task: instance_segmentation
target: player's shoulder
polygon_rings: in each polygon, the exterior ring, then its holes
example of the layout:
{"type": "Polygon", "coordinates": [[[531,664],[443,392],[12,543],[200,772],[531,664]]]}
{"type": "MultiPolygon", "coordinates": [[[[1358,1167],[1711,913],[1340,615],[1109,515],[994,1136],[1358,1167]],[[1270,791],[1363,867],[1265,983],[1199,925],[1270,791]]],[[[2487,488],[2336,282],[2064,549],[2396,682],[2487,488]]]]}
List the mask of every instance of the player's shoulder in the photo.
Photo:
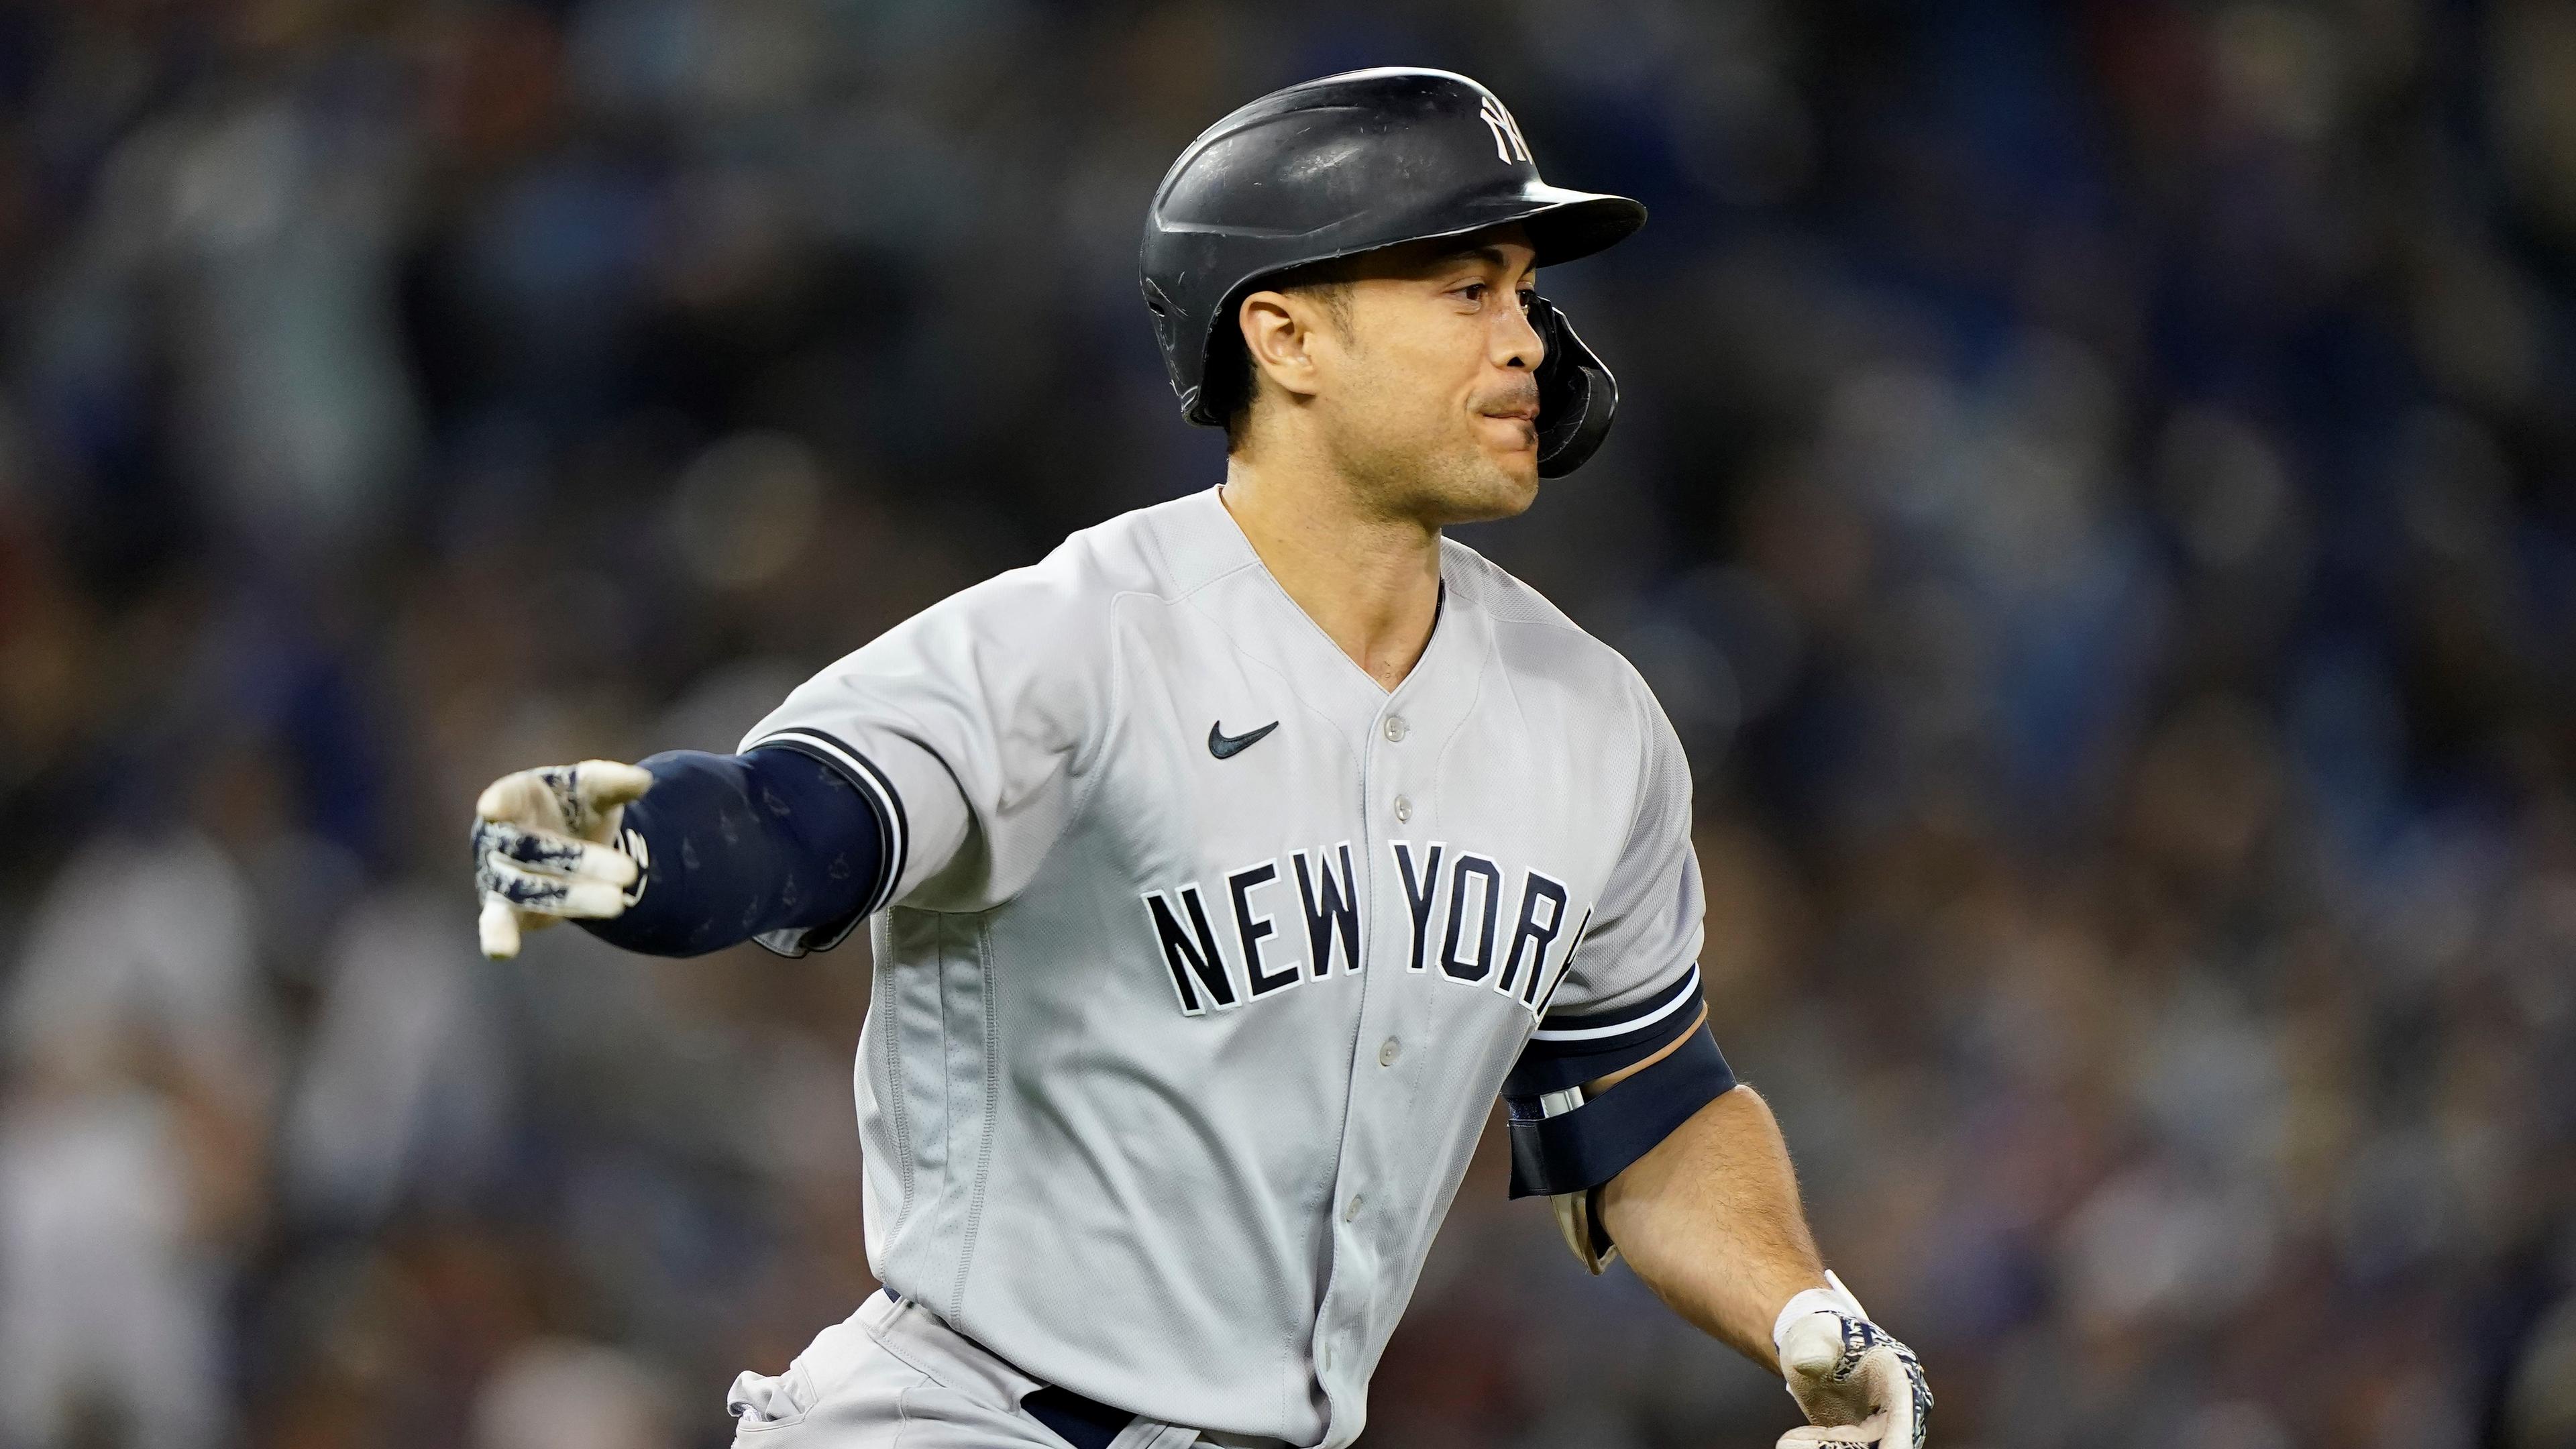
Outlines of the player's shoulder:
{"type": "Polygon", "coordinates": [[[1491,624],[1495,650],[1516,680],[1552,680],[1622,714],[1655,707],[1650,688],[1622,652],[1580,626],[1540,591],[1464,543],[1444,537],[1442,574],[1456,602],[1480,612],[1491,624]]]}
{"type": "Polygon", "coordinates": [[[1219,570],[1193,566],[1221,556],[1201,545],[1200,535],[1208,530],[1211,512],[1224,521],[1210,493],[1200,492],[1135,509],[1072,532],[1041,560],[988,581],[1000,595],[1022,595],[1039,592],[1106,605],[1122,596],[1139,594],[1168,600],[1187,593],[1219,570]]]}
{"type": "Polygon", "coordinates": [[[1137,509],[1074,532],[1038,560],[988,577],[931,605],[858,650],[848,666],[863,671],[973,673],[1076,699],[1091,697],[1116,670],[1121,601],[1176,598],[1190,586],[1189,573],[1176,567],[1169,531],[1174,504],[1137,509]]]}
{"type": "Polygon", "coordinates": [[[1639,804],[1677,798],[1686,819],[1690,776],[1679,736],[1648,682],[1625,654],[1580,626],[1536,589],[1462,543],[1444,539],[1443,576],[1453,598],[1479,611],[1488,621],[1494,657],[1515,710],[1546,733],[1635,761],[1639,804]]]}
{"type": "Polygon", "coordinates": [[[926,616],[965,617],[1016,636],[1041,635],[1061,641],[1102,626],[1119,597],[1140,594],[1169,598],[1177,586],[1155,523],[1172,505],[1166,504],[1130,511],[1071,533],[1039,560],[998,573],[950,596],[926,611],[926,616]]]}
{"type": "Polygon", "coordinates": [[[1188,593],[1236,562],[1222,545],[1240,537],[1210,488],[1131,510],[1070,534],[1047,562],[1057,567],[1078,572],[1096,587],[1118,594],[1143,594],[1167,600],[1188,593]]]}

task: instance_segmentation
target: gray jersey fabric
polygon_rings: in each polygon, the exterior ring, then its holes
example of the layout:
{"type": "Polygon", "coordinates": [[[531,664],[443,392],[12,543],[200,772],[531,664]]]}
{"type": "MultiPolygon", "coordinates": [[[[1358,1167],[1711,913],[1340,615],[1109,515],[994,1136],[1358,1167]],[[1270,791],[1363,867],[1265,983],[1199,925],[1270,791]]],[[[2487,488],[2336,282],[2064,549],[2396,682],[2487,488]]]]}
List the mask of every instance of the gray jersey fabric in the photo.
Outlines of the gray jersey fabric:
{"type": "MultiPolygon", "coordinates": [[[[1042,562],[953,595],[800,686],[743,744],[793,743],[841,762],[888,818],[888,873],[871,897],[876,986],[856,1069],[869,1261],[884,1282],[1031,1375],[1160,1421],[1311,1445],[1347,1445],[1362,1431],[1367,1386],[1506,1074],[1526,1053],[1670,1039],[1696,1015],[1702,912],[1686,769],[1671,727],[1634,669],[1530,589],[1461,544],[1442,545],[1443,604],[1425,655],[1391,694],[1354,665],[1283,592],[1211,489],[1076,533],[1042,562]]],[[[824,947],[828,931],[773,946],[824,947]]]]}

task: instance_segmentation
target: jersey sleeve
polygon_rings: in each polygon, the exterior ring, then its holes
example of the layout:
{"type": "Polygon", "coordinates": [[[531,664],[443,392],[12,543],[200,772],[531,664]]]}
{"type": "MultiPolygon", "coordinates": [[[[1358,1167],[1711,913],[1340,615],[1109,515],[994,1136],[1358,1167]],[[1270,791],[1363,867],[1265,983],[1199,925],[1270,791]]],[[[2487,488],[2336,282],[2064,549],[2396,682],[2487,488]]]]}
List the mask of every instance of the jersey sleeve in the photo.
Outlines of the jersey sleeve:
{"type": "Polygon", "coordinates": [[[862,910],[826,938],[762,939],[763,944],[793,952],[830,947],[858,920],[895,903],[958,911],[990,909],[1022,889],[1069,819],[1093,767],[1113,692],[1105,605],[1061,552],[1040,565],[1008,573],[949,598],[823,670],[794,691],[744,738],[742,750],[771,746],[802,750],[838,766],[875,806],[885,834],[879,872],[862,910]]]}
{"type": "Polygon", "coordinates": [[[1542,1005],[1538,1027],[1506,1084],[1506,1095],[1530,1097],[1576,1085],[1650,1057],[1690,1029],[1700,1015],[1703,995],[1697,959],[1703,938],[1704,897],[1692,839],[1693,814],[1688,763],[1669,721],[1641,681],[1633,682],[1640,723],[1639,793],[1622,851],[1562,976],[1542,1005]]]}

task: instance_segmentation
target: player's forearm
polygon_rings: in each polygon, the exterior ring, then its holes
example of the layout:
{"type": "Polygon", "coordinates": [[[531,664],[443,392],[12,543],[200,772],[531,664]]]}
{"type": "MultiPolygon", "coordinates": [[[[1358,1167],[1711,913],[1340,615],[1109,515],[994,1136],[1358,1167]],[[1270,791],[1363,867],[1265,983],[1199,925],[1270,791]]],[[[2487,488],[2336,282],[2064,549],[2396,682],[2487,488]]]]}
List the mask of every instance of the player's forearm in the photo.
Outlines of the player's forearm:
{"type": "Polygon", "coordinates": [[[688,956],[735,945],[771,931],[820,927],[856,914],[876,887],[882,857],[878,823],[866,799],[831,764],[794,750],[766,747],[739,757],[675,751],[640,762],[655,779],[651,789],[625,809],[620,832],[645,869],[626,909],[614,918],[581,923],[609,943],[648,954],[688,956]]]}
{"type": "Polygon", "coordinates": [[[1739,1086],[1710,1102],[1648,1154],[1614,1178],[1601,1192],[1602,1210],[1611,1236],[1640,1278],[1682,1316],[1766,1368],[1779,1371],[1771,1334],[1780,1309],[1797,1292],[1825,1284],[1821,1263],[1805,1220],[1785,1143],[1769,1107],[1749,1087],[1739,1086]]]}

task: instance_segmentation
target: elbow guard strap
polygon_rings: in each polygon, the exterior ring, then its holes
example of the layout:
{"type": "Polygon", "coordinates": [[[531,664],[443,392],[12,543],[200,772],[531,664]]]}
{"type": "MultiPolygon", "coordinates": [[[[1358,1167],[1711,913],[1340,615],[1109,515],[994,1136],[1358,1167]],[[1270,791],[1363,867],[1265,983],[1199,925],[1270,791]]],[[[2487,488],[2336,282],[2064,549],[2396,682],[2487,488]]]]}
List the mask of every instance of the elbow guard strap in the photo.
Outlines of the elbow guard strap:
{"type": "MultiPolygon", "coordinates": [[[[1665,1057],[1603,1093],[1563,1111],[1550,1112],[1553,1102],[1542,1098],[1507,1098],[1512,1159],[1511,1197],[1581,1193],[1607,1182],[1655,1147],[1705,1105],[1733,1088],[1737,1081],[1709,1031],[1703,1026],[1665,1057]]],[[[1574,1093],[1556,1093],[1550,1098],[1568,1098],[1574,1093]]]]}

